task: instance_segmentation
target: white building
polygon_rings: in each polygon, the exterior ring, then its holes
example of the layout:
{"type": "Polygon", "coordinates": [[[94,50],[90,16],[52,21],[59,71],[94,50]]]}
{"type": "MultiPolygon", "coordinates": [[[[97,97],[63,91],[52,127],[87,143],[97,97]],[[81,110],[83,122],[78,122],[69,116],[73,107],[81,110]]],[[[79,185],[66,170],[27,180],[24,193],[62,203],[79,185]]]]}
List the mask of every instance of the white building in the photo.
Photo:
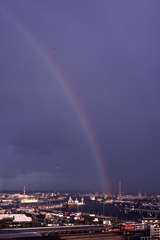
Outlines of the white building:
{"type": "Polygon", "coordinates": [[[24,214],[0,214],[0,220],[10,219],[13,220],[14,223],[30,223],[32,222],[32,218],[30,217],[28,217],[24,214]]]}
{"type": "Polygon", "coordinates": [[[160,239],[160,224],[154,224],[150,225],[150,237],[154,239],[160,239]]]}

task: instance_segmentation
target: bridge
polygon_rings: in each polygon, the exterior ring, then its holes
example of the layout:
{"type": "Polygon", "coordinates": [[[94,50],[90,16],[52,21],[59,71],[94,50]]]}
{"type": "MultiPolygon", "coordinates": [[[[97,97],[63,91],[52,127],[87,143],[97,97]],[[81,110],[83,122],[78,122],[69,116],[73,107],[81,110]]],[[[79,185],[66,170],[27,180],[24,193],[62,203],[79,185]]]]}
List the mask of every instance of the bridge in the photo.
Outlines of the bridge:
{"type": "Polygon", "coordinates": [[[152,209],[138,208],[129,209],[131,208],[126,208],[124,209],[130,212],[144,213],[153,213],[160,214],[160,209],[152,209]]]}
{"type": "Polygon", "coordinates": [[[12,240],[14,237],[18,238],[22,238],[22,236],[30,237],[47,236],[53,235],[53,236],[57,234],[60,235],[82,234],[86,234],[101,233],[106,232],[106,227],[102,225],[75,225],[73,226],[65,226],[47,227],[40,227],[22,228],[16,228],[0,229],[0,239],[8,239],[12,237],[12,240]]]}

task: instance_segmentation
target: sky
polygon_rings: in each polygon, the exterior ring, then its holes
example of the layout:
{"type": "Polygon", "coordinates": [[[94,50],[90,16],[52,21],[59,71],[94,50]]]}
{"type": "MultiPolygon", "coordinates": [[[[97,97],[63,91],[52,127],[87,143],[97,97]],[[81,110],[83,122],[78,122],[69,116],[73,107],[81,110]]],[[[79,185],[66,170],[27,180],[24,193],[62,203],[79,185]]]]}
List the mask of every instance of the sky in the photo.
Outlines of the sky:
{"type": "Polygon", "coordinates": [[[160,85],[160,30],[159,26],[160,20],[160,0],[150,0],[66,0],[0,0],[0,145],[0,190],[16,190],[23,189],[24,184],[28,190],[73,191],[99,191],[116,192],[118,187],[118,181],[122,181],[122,189],[125,193],[130,192],[159,192],[160,146],[160,97],[159,93],[160,85]]]}

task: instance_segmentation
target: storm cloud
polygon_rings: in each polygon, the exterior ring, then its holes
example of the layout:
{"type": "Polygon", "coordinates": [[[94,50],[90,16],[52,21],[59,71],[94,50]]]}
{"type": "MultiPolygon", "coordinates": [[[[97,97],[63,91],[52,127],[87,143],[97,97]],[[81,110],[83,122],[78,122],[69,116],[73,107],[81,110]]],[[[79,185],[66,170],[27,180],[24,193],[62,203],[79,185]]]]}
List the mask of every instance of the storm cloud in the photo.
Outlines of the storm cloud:
{"type": "Polygon", "coordinates": [[[0,41],[0,155],[0,169],[1,189],[20,189],[25,183],[31,189],[55,190],[76,190],[101,189],[100,182],[100,173],[97,168],[96,157],[93,153],[90,141],[80,119],[81,115],[85,118],[95,138],[96,145],[99,149],[101,157],[100,161],[111,187],[110,191],[116,191],[117,183],[121,178],[124,191],[158,191],[160,147],[160,114],[159,105],[160,99],[159,92],[160,84],[159,80],[160,72],[159,63],[160,58],[159,1],[145,0],[140,1],[96,0],[76,1],[72,0],[36,1],[0,0],[0,28],[1,32],[0,41]],[[68,86],[72,95],[71,99],[65,91],[64,83],[68,86]],[[56,71],[60,72],[60,77],[57,76],[56,71]],[[137,180],[139,188],[137,190],[137,180]],[[59,77],[63,78],[62,82],[59,77]]]}

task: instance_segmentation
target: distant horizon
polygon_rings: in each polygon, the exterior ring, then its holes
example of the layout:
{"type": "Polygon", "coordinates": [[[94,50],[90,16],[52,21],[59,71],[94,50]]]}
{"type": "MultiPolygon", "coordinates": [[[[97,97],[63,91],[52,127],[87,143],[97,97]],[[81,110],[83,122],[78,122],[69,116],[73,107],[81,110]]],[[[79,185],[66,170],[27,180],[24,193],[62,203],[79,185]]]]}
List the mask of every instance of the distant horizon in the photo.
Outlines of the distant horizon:
{"type": "MultiPolygon", "coordinates": [[[[85,191],[86,190],[82,191],[73,190],[68,191],[58,190],[52,191],[54,190],[29,190],[27,191],[26,192],[26,196],[27,194],[38,193],[50,193],[59,194],[57,193],[62,194],[88,194],[90,193],[97,194],[95,193],[100,194],[117,195],[119,194],[117,190],[117,192],[114,192],[110,193],[112,192],[96,191],[91,190],[85,191]]],[[[160,192],[133,192],[123,193],[122,191],[122,195],[131,195],[138,196],[140,194],[143,196],[149,196],[156,195],[160,195],[160,192]]],[[[4,193],[16,193],[23,194],[23,191],[19,189],[20,190],[16,189],[18,190],[0,190],[0,194],[2,193],[6,194],[4,193]]]]}

